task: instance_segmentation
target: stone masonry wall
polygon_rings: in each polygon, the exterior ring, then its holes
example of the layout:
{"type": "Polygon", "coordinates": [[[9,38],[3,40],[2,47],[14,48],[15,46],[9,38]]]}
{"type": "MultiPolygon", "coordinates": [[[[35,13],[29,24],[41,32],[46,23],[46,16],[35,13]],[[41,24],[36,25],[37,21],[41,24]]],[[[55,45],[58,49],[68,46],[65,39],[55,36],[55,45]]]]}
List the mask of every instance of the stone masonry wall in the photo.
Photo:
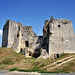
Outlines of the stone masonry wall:
{"type": "Polygon", "coordinates": [[[30,56],[32,55],[36,57],[38,57],[40,53],[40,50],[41,48],[47,51],[50,56],[54,54],[69,53],[75,53],[75,40],[74,33],[72,25],[72,22],[70,20],[62,19],[55,19],[46,23],[43,29],[43,36],[36,36],[33,32],[33,30],[31,26],[23,26],[22,23],[17,23],[13,21],[9,20],[4,26],[3,31],[2,46],[3,47],[12,47],[15,51],[15,52],[19,53],[17,52],[21,52],[22,48],[24,51],[25,49],[29,51],[30,52],[26,55],[30,55],[30,56]],[[31,54],[32,53],[34,54],[31,54]]]}
{"type": "Polygon", "coordinates": [[[18,30],[18,23],[17,23],[13,21],[9,21],[9,28],[8,41],[8,47],[12,47],[14,43],[14,38],[17,34],[18,30]]]}
{"type": "Polygon", "coordinates": [[[74,37],[74,33],[72,23],[70,20],[62,19],[54,19],[53,22],[50,23],[49,26],[50,29],[49,29],[52,34],[53,32],[53,35],[51,36],[58,37],[56,36],[69,37],[74,37]]]}
{"type": "Polygon", "coordinates": [[[49,35],[49,55],[55,54],[68,53],[74,53],[75,52],[74,48],[75,50],[75,45],[74,47],[75,43],[75,40],[74,33],[72,25],[72,22],[68,20],[62,19],[54,19],[56,20],[52,20],[54,21],[50,23],[49,26],[50,30],[49,28],[51,35],[49,35]]]}
{"type": "Polygon", "coordinates": [[[75,53],[75,38],[73,37],[63,37],[63,39],[62,41],[62,37],[53,37],[51,41],[50,39],[50,54],[55,54],[68,53],[75,53]]]}

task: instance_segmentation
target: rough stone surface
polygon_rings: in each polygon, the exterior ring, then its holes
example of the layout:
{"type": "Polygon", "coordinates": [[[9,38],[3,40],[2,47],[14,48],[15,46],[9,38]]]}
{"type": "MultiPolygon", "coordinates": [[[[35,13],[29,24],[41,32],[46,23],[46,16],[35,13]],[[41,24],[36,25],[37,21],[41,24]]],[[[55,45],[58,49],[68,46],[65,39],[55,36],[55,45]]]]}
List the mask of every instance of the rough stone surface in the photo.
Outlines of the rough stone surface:
{"type": "Polygon", "coordinates": [[[41,48],[41,53],[39,58],[41,58],[41,57],[46,59],[50,57],[49,56],[46,50],[41,48]]]}
{"type": "Polygon", "coordinates": [[[43,36],[36,36],[33,32],[33,30],[31,26],[23,26],[22,23],[17,23],[13,21],[10,20],[6,22],[6,24],[4,26],[3,30],[3,34],[2,47],[12,47],[17,53],[20,52],[24,52],[22,53],[26,55],[25,56],[29,57],[31,56],[35,57],[42,56],[42,55],[44,52],[45,50],[46,52],[49,56],[50,58],[54,58],[54,55],[57,55],[57,57],[62,53],[75,53],[75,40],[74,33],[72,25],[72,22],[70,20],[64,19],[55,19],[46,23],[43,29],[43,36]],[[43,51],[41,52],[40,50],[42,47],[43,51]]]}

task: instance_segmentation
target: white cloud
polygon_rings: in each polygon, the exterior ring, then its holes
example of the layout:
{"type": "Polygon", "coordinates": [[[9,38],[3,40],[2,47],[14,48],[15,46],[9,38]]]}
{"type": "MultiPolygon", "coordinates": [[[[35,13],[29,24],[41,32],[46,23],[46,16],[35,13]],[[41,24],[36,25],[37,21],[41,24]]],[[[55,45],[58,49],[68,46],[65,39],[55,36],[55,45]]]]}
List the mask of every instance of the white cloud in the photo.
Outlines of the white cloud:
{"type": "Polygon", "coordinates": [[[2,36],[3,31],[1,29],[0,32],[0,36],[2,36]]]}

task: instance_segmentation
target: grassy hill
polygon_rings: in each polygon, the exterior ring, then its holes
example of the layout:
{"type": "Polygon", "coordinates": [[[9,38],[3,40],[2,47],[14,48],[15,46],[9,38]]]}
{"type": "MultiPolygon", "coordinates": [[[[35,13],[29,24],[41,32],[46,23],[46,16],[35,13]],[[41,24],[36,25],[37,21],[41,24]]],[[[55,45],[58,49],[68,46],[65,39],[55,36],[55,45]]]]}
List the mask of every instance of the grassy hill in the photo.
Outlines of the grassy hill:
{"type": "Polygon", "coordinates": [[[46,72],[55,73],[53,72],[58,73],[75,72],[75,59],[60,66],[56,68],[49,71],[47,71],[47,68],[43,69],[42,68],[47,65],[51,64],[57,61],[70,56],[75,55],[75,54],[70,54],[66,53],[65,55],[64,53],[59,57],[61,58],[54,59],[50,59],[36,58],[38,59],[31,57],[32,58],[27,58],[23,55],[20,53],[13,52],[15,51],[10,48],[0,48],[0,70],[6,70],[15,71],[15,70],[19,71],[23,72],[21,71],[26,72],[33,72],[31,71],[36,72],[46,72]]]}

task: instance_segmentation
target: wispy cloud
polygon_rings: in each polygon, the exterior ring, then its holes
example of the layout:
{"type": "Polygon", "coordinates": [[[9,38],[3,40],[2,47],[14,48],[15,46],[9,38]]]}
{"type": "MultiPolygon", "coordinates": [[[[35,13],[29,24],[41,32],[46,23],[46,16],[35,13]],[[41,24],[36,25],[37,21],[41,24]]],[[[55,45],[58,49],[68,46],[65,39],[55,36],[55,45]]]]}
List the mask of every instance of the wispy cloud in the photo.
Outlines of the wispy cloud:
{"type": "Polygon", "coordinates": [[[1,29],[0,32],[0,36],[2,36],[3,31],[1,29]]]}

